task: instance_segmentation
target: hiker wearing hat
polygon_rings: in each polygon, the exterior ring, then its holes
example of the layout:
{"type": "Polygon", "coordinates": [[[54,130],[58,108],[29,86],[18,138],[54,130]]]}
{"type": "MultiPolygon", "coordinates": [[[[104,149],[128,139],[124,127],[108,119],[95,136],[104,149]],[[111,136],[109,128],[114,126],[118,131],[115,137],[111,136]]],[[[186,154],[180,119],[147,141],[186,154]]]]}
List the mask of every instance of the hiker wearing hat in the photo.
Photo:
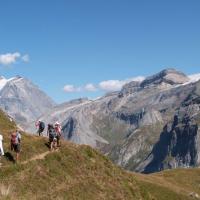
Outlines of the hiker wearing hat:
{"type": "Polygon", "coordinates": [[[61,130],[62,130],[61,126],[59,122],[56,122],[55,125],[55,129],[57,141],[57,146],[60,147],[61,145],[61,140],[60,142],[61,138],[61,130]]]}

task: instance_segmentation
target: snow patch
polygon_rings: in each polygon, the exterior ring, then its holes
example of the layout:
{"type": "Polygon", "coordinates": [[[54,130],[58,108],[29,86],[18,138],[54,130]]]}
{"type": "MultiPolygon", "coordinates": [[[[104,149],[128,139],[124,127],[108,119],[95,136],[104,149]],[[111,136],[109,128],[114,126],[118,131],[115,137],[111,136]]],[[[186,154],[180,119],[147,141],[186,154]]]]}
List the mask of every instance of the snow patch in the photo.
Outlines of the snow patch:
{"type": "MultiPolygon", "coordinates": [[[[196,74],[193,74],[188,76],[188,77],[190,80],[185,83],[180,85],[181,86],[182,85],[186,85],[192,83],[194,83],[200,80],[200,73],[196,74]]],[[[178,84],[178,86],[179,86],[179,85],[178,84]]]]}
{"type": "Polygon", "coordinates": [[[188,77],[190,78],[190,82],[196,82],[200,80],[200,73],[196,74],[190,75],[188,77]]]}
{"type": "Polygon", "coordinates": [[[2,78],[0,81],[0,90],[2,90],[4,86],[5,86],[8,81],[8,80],[3,77],[2,78]]]}
{"type": "Polygon", "coordinates": [[[16,78],[14,78],[6,79],[6,78],[2,76],[0,79],[0,90],[2,90],[6,84],[14,79],[16,78]]]}

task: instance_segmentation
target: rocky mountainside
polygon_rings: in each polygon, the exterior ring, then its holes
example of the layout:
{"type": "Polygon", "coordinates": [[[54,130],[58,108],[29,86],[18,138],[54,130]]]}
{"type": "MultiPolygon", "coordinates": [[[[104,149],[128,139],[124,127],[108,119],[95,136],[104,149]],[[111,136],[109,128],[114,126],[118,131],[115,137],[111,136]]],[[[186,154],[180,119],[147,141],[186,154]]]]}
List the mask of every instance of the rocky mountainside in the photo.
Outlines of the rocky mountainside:
{"type": "MultiPolygon", "coordinates": [[[[171,153],[172,149],[180,145],[178,141],[181,134],[173,135],[177,138],[173,141],[165,139],[165,134],[173,134],[177,127],[172,127],[169,130],[169,124],[173,122],[175,114],[181,119],[184,106],[187,102],[186,111],[190,106],[199,107],[198,101],[190,100],[192,97],[199,98],[199,94],[195,91],[198,86],[197,77],[195,77],[195,81],[191,79],[184,74],[173,69],[166,69],[152,76],[148,77],[142,82],[131,82],[125,85],[121,91],[109,94],[103,97],[93,101],[89,100],[80,100],[73,102],[64,104],[57,106],[39,119],[48,123],[58,121],[62,122],[64,137],[67,139],[79,144],[87,144],[99,149],[105,154],[109,156],[114,162],[123,167],[130,170],[135,170],[142,171],[147,173],[168,168],[173,168],[185,166],[195,166],[199,164],[199,151],[194,144],[198,144],[198,139],[193,139],[193,143],[187,145],[187,152],[196,151],[195,158],[186,158],[190,154],[186,153],[181,157],[180,152],[176,154],[171,153]],[[162,159],[158,159],[157,151],[160,156],[161,150],[157,147],[164,148],[168,148],[162,159]],[[174,162],[164,162],[170,158],[174,162]]],[[[184,134],[194,129],[193,126],[182,132],[184,134]]],[[[33,130],[33,127],[29,127],[29,130],[33,130]]],[[[183,122],[182,126],[186,126],[183,122]]],[[[198,138],[198,130],[196,134],[198,138]]]]}
{"type": "Polygon", "coordinates": [[[147,158],[142,164],[142,165],[138,167],[139,171],[146,172],[146,173],[159,171],[165,169],[181,167],[187,168],[193,166],[191,167],[196,167],[200,165],[200,81],[198,81],[192,91],[182,103],[180,107],[176,111],[173,119],[164,126],[159,139],[157,143],[155,144],[153,149],[151,153],[147,158]]]}
{"type": "Polygon", "coordinates": [[[18,76],[10,79],[6,79],[3,77],[0,78],[0,108],[4,110],[6,112],[12,117],[13,117],[20,126],[25,127],[31,122],[35,121],[38,117],[53,107],[55,104],[48,96],[30,81],[24,78],[18,76]]]}

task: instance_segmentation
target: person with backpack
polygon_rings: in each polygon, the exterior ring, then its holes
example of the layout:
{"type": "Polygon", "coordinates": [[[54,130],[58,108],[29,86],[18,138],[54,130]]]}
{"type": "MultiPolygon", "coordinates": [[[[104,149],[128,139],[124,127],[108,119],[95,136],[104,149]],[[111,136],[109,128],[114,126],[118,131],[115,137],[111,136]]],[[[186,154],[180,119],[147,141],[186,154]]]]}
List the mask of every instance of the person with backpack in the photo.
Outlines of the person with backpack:
{"type": "Polygon", "coordinates": [[[48,124],[47,133],[48,138],[49,136],[49,143],[50,149],[51,151],[56,149],[57,147],[57,141],[56,132],[54,127],[53,124],[48,124]]]}
{"type": "Polygon", "coordinates": [[[61,145],[61,140],[60,142],[61,138],[61,133],[62,129],[60,124],[58,123],[60,122],[56,122],[55,125],[55,129],[57,141],[57,146],[60,147],[61,145]]]}
{"type": "Polygon", "coordinates": [[[36,122],[36,126],[38,129],[37,133],[38,133],[39,136],[41,136],[45,128],[45,123],[39,120],[40,121],[36,122]]]}
{"type": "MultiPolygon", "coordinates": [[[[3,137],[0,133],[0,157],[3,156],[4,156],[3,143],[3,137]]],[[[1,162],[0,164],[1,166],[1,162]]]]}
{"type": "Polygon", "coordinates": [[[14,161],[18,162],[20,153],[21,151],[21,135],[19,131],[17,129],[15,133],[14,131],[11,135],[11,151],[14,151],[16,154],[16,160],[14,161]]]}

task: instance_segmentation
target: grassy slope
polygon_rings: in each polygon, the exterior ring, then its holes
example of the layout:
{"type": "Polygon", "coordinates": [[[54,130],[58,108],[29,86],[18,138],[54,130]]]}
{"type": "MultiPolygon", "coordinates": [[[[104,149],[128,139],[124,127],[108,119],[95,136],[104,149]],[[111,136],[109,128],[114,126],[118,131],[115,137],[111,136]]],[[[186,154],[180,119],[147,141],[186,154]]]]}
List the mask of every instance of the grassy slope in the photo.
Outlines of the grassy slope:
{"type": "MultiPolygon", "coordinates": [[[[95,200],[102,199],[137,199],[135,200],[143,199],[174,200],[178,199],[182,200],[191,198],[187,195],[191,192],[199,193],[200,169],[188,170],[177,170],[169,171],[157,174],[149,175],[142,175],[127,172],[112,164],[107,158],[88,146],[82,145],[79,146],[68,142],[64,142],[62,147],[59,151],[48,154],[44,159],[31,161],[23,165],[23,161],[28,160],[35,156],[48,150],[45,144],[46,138],[40,138],[23,134],[23,150],[21,159],[21,163],[16,165],[4,158],[2,160],[3,166],[0,170],[0,199],[87,199],[95,200]]],[[[15,129],[15,125],[7,120],[7,118],[0,112],[0,129],[3,133],[5,138],[5,151],[8,151],[9,139],[8,135],[10,131],[15,129]]]]}
{"type": "MultiPolygon", "coordinates": [[[[31,157],[39,153],[41,153],[47,150],[47,147],[45,146],[46,140],[43,139],[45,138],[39,138],[35,136],[31,136],[26,134],[23,134],[22,145],[22,154],[21,159],[22,161],[26,160],[31,157]],[[43,145],[40,144],[44,143],[43,144],[43,145]]],[[[16,130],[16,126],[14,122],[11,122],[5,114],[0,110],[0,131],[4,138],[4,143],[3,141],[4,149],[5,153],[10,152],[10,136],[12,132],[16,130]]],[[[5,164],[3,165],[10,164],[7,159],[2,159],[2,163],[5,164]]],[[[13,155],[14,158],[15,156],[15,154],[11,154],[13,155]]]]}

